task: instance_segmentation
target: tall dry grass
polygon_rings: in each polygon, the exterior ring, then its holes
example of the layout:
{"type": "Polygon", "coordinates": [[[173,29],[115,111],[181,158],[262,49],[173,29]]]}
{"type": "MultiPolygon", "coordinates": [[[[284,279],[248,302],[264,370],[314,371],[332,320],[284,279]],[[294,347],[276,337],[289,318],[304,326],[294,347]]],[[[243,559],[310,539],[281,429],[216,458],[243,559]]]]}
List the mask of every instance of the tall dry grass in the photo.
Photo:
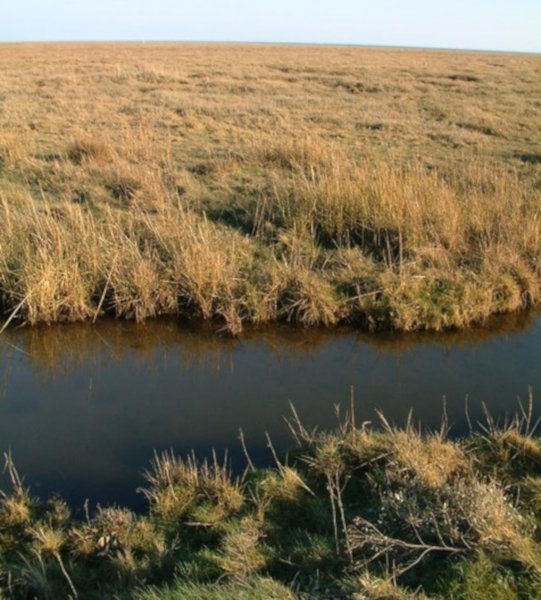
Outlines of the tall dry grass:
{"type": "Polygon", "coordinates": [[[172,45],[14,46],[1,46],[0,91],[3,109],[0,119],[0,300],[4,313],[30,322],[95,319],[105,312],[139,320],[162,314],[220,320],[236,334],[245,322],[294,321],[310,325],[349,322],[408,330],[464,326],[496,312],[512,311],[538,303],[541,295],[541,215],[538,57],[342,49],[172,45]]]}

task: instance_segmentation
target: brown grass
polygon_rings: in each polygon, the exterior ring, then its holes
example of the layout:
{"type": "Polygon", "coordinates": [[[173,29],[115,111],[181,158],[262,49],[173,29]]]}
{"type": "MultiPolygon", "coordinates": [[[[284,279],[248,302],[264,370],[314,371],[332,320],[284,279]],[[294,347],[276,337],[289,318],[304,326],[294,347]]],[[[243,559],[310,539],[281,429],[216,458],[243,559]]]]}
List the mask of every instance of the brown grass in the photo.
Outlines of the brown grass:
{"type": "Polygon", "coordinates": [[[1,45],[0,56],[0,305],[29,323],[94,319],[105,312],[141,320],[161,313],[220,320],[236,334],[245,322],[296,321],[309,325],[351,322],[409,330],[467,326],[493,313],[518,310],[539,302],[541,295],[541,160],[540,59],[536,56],[340,48],[150,44],[91,45],[1,45]]]}

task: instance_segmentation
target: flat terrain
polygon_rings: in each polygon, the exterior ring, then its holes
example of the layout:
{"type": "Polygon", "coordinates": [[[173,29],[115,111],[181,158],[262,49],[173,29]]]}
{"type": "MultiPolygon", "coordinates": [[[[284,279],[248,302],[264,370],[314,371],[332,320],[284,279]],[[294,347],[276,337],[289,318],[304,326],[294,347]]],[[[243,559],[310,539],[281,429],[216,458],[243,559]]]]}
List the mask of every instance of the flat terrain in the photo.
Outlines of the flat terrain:
{"type": "Polygon", "coordinates": [[[235,333],[245,321],[295,320],[309,325],[352,322],[371,327],[438,329],[483,320],[491,313],[519,309],[538,302],[541,296],[541,66],[540,56],[340,47],[162,44],[0,45],[0,305],[28,322],[91,319],[105,312],[141,319],[159,314],[220,319],[235,333]]]}

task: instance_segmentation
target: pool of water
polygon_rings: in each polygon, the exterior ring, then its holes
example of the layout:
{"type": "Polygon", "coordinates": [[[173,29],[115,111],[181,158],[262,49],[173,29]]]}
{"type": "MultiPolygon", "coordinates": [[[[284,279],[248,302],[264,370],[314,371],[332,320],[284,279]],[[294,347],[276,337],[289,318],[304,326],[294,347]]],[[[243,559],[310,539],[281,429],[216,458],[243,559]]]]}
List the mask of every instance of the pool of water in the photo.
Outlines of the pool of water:
{"type": "Polygon", "coordinates": [[[241,470],[246,463],[238,437],[242,427],[253,462],[263,465],[273,462],[264,434],[268,431],[277,450],[284,451],[293,444],[283,417],[289,416],[292,402],[306,426],[332,429],[336,424],[335,405],[348,409],[353,385],[357,420],[378,422],[377,409],[392,421],[403,424],[410,409],[424,427],[438,427],[445,402],[454,435],[467,432],[466,397],[472,422],[483,419],[483,402],[495,417],[503,418],[518,409],[518,398],[527,402],[529,386],[537,398],[541,389],[541,315],[530,313],[497,318],[482,328],[442,334],[366,334],[347,329],[307,330],[286,326],[247,330],[239,340],[220,336],[211,328],[161,320],[141,324],[105,320],[96,324],[10,329],[0,336],[0,451],[11,450],[16,464],[33,492],[44,497],[57,492],[76,508],[88,498],[91,505],[115,503],[140,508],[142,499],[135,489],[143,483],[141,472],[148,464],[154,450],[173,449],[182,456],[193,449],[199,457],[209,456],[213,449],[222,457],[227,448],[234,469],[241,470]]]}

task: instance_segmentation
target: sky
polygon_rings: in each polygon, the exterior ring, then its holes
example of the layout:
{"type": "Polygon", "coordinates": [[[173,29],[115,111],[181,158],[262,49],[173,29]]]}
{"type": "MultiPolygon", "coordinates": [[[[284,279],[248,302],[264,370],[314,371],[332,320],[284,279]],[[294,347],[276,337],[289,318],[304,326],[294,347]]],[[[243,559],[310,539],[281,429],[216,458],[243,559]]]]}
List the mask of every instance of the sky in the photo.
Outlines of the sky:
{"type": "Polygon", "coordinates": [[[403,46],[541,52],[541,0],[132,0],[0,0],[0,41],[100,41],[105,40],[166,41],[223,41],[324,43],[403,46]]]}

